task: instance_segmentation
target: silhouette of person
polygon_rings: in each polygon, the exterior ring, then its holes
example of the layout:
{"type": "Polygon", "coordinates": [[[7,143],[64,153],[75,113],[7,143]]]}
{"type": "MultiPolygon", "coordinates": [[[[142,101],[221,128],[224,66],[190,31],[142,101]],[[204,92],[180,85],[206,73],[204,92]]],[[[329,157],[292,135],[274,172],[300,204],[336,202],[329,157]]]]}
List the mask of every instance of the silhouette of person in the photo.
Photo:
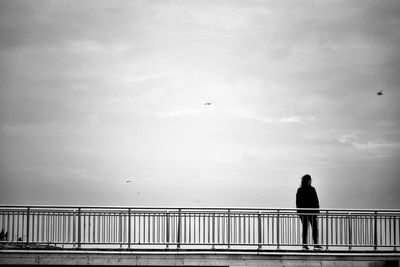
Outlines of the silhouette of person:
{"type": "Polygon", "coordinates": [[[2,241],[6,240],[6,235],[8,234],[4,232],[4,228],[2,228],[0,234],[0,240],[2,241]]]}
{"type": "Polygon", "coordinates": [[[301,185],[298,189],[296,195],[296,205],[302,224],[302,239],[303,249],[308,250],[307,241],[309,224],[311,224],[312,231],[312,235],[315,249],[323,249],[318,243],[318,232],[317,213],[319,213],[319,202],[317,194],[315,188],[311,184],[311,177],[308,173],[302,177],[301,185]],[[301,210],[301,208],[308,208],[308,210],[301,210]],[[317,208],[315,210],[311,209],[311,211],[309,208],[317,208]]]}

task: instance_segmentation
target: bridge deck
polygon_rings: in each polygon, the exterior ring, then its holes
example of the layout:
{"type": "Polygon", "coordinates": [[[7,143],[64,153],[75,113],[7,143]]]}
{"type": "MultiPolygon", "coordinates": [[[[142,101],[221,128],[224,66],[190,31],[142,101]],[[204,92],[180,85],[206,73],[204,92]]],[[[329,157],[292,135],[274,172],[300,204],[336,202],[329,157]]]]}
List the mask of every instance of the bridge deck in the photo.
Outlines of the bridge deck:
{"type": "Polygon", "coordinates": [[[38,250],[34,249],[24,250],[19,249],[15,250],[10,249],[6,250],[0,250],[0,265],[104,265],[119,266],[123,265],[138,266],[361,266],[399,266],[400,258],[400,254],[396,252],[368,252],[362,251],[352,252],[336,251],[338,252],[326,251],[285,251],[267,250],[255,252],[256,251],[237,251],[215,250],[200,251],[186,250],[99,250],[38,250]]]}

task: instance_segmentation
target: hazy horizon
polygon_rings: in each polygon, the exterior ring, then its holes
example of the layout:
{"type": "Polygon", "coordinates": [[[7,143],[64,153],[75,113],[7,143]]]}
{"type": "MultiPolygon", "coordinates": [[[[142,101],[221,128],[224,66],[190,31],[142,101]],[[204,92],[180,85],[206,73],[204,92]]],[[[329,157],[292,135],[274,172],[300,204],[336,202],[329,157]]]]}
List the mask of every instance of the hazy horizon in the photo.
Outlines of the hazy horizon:
{"type": "Polygon", "coordinates": [[[47,1],[0,0],[0,204],[90,205],[220,207],[295,207],[295,195],[302,176],[308,172],[312,177],[322,208],[400,208],[400,74],[400,1],[382,1],[302,0],[298,1],[218,0],[47,1]]]}

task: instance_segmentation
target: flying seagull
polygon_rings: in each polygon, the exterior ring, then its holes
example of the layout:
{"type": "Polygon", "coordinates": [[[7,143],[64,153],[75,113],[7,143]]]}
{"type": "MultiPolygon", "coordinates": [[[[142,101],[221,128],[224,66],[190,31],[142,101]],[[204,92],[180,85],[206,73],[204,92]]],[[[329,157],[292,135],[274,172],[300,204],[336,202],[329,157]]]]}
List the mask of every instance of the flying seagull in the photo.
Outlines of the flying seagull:
{"type": "Polygon", "coordinates": [[[126,183],[128,183],[133,182],[131,180],[127,180],[126,183]]]}
{"type": "Polygon", "coordinates": [[[203,105],[211,105],[212,103],[211,102],[207,102],[203,105]]]}
{"type": "Polygon", "coordinates": [[[377,95],[383,95],[383,90],[381,90],[377,92],[377,95]]]}

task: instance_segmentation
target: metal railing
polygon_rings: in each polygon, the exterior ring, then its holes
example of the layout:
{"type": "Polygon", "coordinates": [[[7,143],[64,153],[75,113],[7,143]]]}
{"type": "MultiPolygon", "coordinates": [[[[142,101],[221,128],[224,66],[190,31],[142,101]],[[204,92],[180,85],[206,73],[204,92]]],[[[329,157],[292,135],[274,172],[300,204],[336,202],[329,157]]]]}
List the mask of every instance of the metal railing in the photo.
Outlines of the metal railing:
{"type": "MultiPolygon", "coordinates": [[[[124,248],[128,249],[149,248],[180,249],[184,248],[199,249],[299,249],[303,245],[302,234],[302,223],[296,209],[215,208],[155,208],[133,207],[82,207],[60,206],[4,206],[0,207],[0,244],[50,244],[63,248],[124,248]]],[[[318,214],[309,214],[317,217],[318,233],[318,244],[327,250],[344,249],[358,249],[375,251],[390,250],[398,250],[400,243],[400,210],[356,210],[320,209],[318,214]]],[[[312,244],[312,232],[310,228],[308,236],[308,244],[312,244]]]]}

